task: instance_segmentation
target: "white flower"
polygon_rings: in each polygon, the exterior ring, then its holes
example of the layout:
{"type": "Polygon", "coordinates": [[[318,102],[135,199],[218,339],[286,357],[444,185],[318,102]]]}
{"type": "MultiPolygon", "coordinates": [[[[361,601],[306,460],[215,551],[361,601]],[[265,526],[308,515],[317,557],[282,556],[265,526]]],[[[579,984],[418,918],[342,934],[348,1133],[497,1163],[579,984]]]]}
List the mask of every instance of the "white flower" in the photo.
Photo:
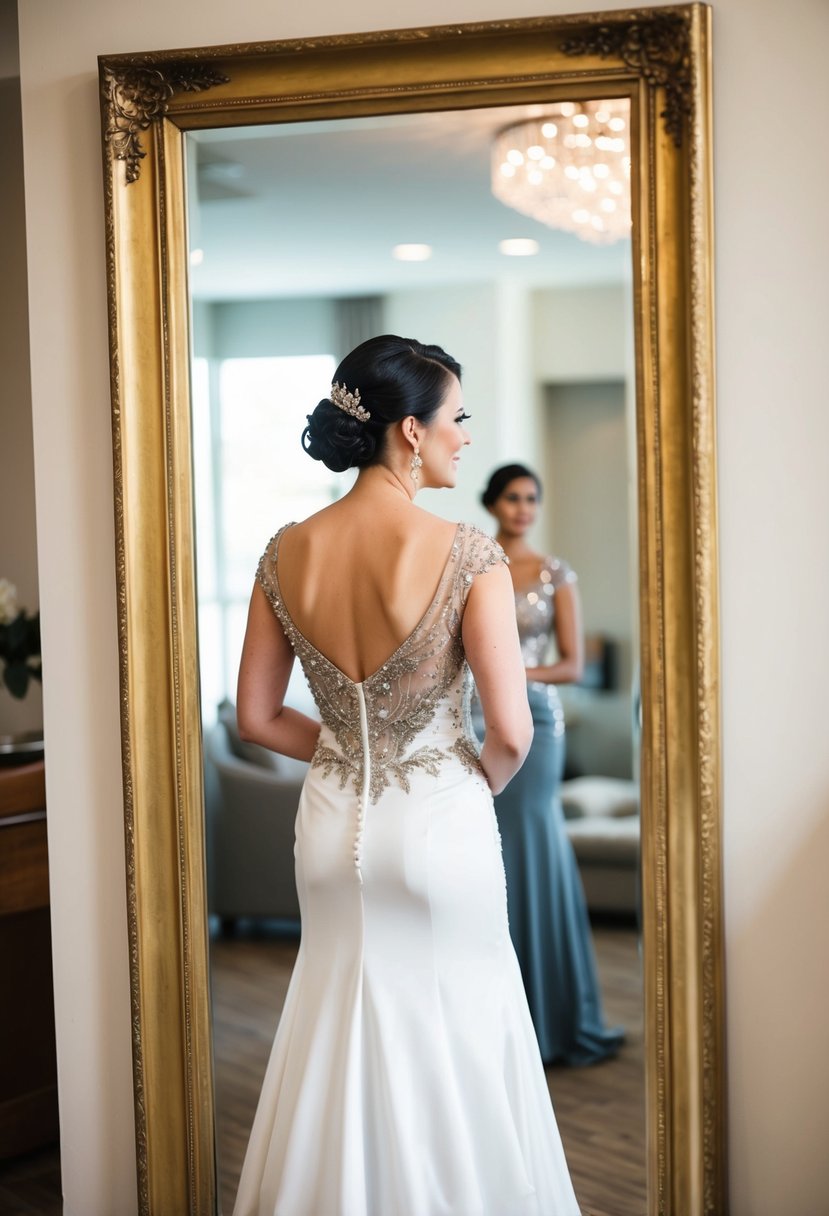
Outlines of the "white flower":
{"type": "Polygon", "coordinates": [[[0,624],[9,624],[18,616],[17,589],[9,580],[0,577],[0,624]]]}

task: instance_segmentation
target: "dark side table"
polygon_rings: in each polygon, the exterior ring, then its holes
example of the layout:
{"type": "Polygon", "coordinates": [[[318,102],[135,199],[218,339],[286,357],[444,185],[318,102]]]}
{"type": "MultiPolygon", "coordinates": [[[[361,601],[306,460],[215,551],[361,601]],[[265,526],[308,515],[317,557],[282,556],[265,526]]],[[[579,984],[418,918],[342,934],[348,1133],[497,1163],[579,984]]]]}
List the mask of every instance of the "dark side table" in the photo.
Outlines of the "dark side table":
{"type": "Polygon", "coordinates": [[[0,1159],[16,1156],[58,1140],[58,1119],[54,1003],[52,977],[44,763],[25,754],[0,756],[0,1159]]]}

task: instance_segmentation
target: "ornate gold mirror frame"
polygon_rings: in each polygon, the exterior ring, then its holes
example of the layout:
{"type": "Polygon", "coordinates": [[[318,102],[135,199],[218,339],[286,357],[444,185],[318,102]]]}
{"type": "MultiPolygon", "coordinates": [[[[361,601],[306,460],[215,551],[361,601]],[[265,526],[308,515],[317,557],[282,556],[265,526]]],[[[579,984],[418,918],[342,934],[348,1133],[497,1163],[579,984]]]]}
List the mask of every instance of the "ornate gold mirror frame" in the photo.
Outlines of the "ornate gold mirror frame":
{"type": "Polygon", "coordinates": [[[141,1214],[208,1216],[216,1204],[190,426],[185,133],[200,128],[610,96],[629,96],[632,116],[635,334],[637,375],[640,608],[643,707],[642,836],[649,1213],[664,1216],[724,1216],[727,1210],[724,1090],[720,824],[719,677],[713,373],[710,61],[710,12],[703,4],[101,58],[120,639],[122,729],[139,1201],[141,1214]]]}

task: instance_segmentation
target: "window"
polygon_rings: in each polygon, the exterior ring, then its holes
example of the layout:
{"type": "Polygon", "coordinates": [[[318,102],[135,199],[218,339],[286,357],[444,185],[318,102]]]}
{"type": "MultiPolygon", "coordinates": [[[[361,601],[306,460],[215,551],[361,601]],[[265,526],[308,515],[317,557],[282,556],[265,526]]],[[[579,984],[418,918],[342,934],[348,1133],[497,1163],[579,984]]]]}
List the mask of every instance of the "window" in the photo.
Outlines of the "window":
{"type": "MultiPolygon", "coordinates": [[[[271,535],[285,522],[302,520],[342,495],[353,482],[353,474],[335,474],[302,453],[300,440],[307,416],[330,386],[337,363],[331,355],[230,359],[221,361],[193,360],[193,434],[202,707],[205,721],[212,723],[218,703],[226,696],[233,700],[250,595],[257,563],[271,535]]],[[[309,693],[295,671],[288,699],[300,708],[308,708],[309,693]]]]}

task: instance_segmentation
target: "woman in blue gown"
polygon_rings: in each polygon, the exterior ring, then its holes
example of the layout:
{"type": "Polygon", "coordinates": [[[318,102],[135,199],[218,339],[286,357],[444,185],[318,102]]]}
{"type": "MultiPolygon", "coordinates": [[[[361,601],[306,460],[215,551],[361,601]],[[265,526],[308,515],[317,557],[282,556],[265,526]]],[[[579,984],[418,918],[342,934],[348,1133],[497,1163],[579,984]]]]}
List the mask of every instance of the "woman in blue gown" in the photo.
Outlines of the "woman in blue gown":
{"type": "Polygon", "coordinates": [[[589,921],[577,863],[565,829],[559,794],[565,755],[564,716],[556,685],[579,680],[583,665],[583,643],[576,575],[562,560],[533,551],[525,538],[535,520],[542,490],[537,475],[522,465],[506,465],[494,471],[481,499],[498,524],[497,540],[509,558],[534,731],[533,745],[523,766],[495,801],[507,881],[509,923],[543,1060],[577,1066],[591,1064],[616,1054],[623,1039],[623,1029],[605,1026],[589,921]],[[554,641],[557,659],[548,659],[554,641]]]}

